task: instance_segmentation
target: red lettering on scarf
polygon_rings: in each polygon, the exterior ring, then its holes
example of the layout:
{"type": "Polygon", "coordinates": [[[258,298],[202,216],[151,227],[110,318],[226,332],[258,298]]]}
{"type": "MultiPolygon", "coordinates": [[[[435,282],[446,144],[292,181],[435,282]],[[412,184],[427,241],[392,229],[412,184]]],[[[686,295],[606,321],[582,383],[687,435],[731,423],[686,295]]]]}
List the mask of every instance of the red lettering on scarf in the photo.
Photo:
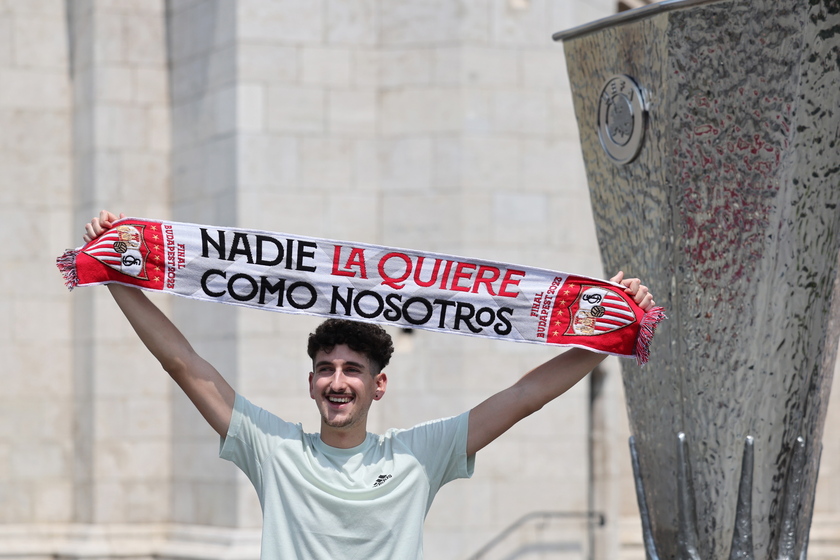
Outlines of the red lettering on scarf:
{"type": "Polygon", "coordinates": [[[338,276],[355,277],[358,273],[361,278],[367,279],[366,266],[364,253],[364,249],[352,247],[350,249],[350,254],[344,264],[343,269],[340,264],[342,248],[341,244],[334,247],[334,253],[332,271],[332,275],[338,276]],[[355,268],[358,270],[351,270],[355,268]]]}
{"type": "MultiPolygon", "coordinates": [[[[408,255],[400,252],[390,252],[383,256],[378,262],[378,271],[383,284],[397,290],[404,288],[407,280],[412,279],[418,287],[429,287],[436,283],[442,263],[446,262],[437,289],[461,292],[479,293],[481,289],[489,295],[516,298],[520,294],[515,288],[526,274],[523,270],[506,269],[503,276],[500,269],[496,267],[465,262],[435,259],[432,269],[423,271],[425,257],[408,255]]],[[[334,275],[337,268],[334,263],[334,275]]],[[[334,261],[338,262],[338,256],[334,261]]]]}

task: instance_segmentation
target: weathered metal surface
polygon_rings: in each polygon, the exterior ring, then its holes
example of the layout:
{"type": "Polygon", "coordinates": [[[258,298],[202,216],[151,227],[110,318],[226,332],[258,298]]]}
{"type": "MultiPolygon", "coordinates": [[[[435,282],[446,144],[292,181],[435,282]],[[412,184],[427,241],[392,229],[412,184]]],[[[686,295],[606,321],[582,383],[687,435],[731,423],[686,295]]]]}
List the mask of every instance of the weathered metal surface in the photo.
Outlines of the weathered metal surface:
{"type": "Polygon", "coordinates": [[[752,484],[752,535],[755,558],[799,557],[806,540],[840,320],[840,299],[837,281],[840,232],[840,0],[731,0],[699,3],[581,35],[564,43],[602,256],[606,270],[621,270],[646,279],[670,314],[654,341],[651,362],[643,369],[623,363],[627,403],[654,538],[661,558],[678,558],[679,538],[677,431],[686,433],[697,530],[696,551],[701,558],[727,558],[733,543],[744,438],[753,435],[756,461],[752,484]],[[636,160],[616,166],[598,140],[598,102],[603,86],[614,75],[630,75],[643,90],[648,109],[646,139],[636,160]],[[792,519],[785,507],[797,438],[803,436],[800,500],[792,519]],[[792,532],[791,546],[781,533],[792,532]]]}

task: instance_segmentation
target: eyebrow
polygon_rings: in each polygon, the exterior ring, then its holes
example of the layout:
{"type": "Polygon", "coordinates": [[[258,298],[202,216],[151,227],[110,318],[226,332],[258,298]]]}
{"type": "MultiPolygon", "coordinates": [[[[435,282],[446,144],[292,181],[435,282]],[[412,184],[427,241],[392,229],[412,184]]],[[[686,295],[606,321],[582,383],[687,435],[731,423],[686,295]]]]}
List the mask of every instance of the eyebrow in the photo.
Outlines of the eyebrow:
{"type": "MultiPolygon", "coordinates": [[[[353,361],[347,361],[343,363],[346,366],[353,366],[361,369],[365,369],[365,365],[361,363],[353,361]]],[[[322,360],[314,364],[316,368],[326,365],[332,366],[334,364],[330,361],[326,360],[322,360]]]]}

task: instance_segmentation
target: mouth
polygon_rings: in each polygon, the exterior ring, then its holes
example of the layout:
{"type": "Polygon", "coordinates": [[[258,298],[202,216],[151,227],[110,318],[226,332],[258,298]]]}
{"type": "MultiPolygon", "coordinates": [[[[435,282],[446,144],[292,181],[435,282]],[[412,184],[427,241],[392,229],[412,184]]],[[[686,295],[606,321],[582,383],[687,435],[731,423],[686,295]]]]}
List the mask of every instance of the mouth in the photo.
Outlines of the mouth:
{"type": "Polygon", "coordinates": [[[352,395],[344,394],[328,394],[324,396],[328,402],[334,405],[338,406],[349,403],[355,399],[352,395]]]}

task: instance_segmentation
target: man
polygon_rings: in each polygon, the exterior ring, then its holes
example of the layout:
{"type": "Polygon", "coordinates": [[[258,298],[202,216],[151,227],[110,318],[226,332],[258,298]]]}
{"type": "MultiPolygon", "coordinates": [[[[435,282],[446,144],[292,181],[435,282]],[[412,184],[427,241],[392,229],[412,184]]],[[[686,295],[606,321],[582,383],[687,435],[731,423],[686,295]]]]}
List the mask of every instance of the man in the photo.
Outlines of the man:
{"type": "MultiPolygon", "coordinates": [[[[573,347],[524,375],[520,380],[460,416],[425,423],[408,430],[389,430],[384,436],[367,433],[367,416],[372,403],[385,395],[388,379],[384,371],[394,350],[390,337],[380,326],[337,319],[326,320],[309,336],[308,351],[312,364],[308,387],[321,415],[320,432],[314,435],[255,406],[236,393],[213,366],[198,355],[180,332],[138,289],[110,283],[108,288],[139,337],[223,440],[220,455],[238,465],[255,485],[263,510],[262,557],[267,559],[376,558],[406,560],[422,558],[423,520],[439,487],[452,480],[472,476],[475,454],[519,421],[571,388],[605,357],[599,354],[573,347]]],[[[622,285],[644,311],[654,306],[653,297],[638,279],[624,279],[621,271],[612,280],[622,285]]],[[[86,226],[86,243],[109,229],[118,217],[104,210],[86,226]]]]}

